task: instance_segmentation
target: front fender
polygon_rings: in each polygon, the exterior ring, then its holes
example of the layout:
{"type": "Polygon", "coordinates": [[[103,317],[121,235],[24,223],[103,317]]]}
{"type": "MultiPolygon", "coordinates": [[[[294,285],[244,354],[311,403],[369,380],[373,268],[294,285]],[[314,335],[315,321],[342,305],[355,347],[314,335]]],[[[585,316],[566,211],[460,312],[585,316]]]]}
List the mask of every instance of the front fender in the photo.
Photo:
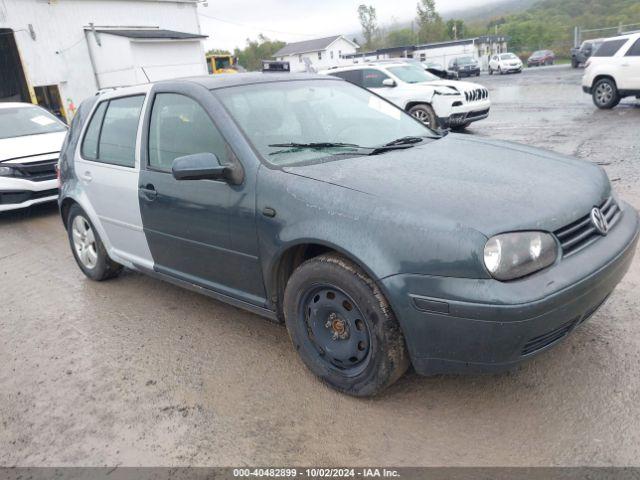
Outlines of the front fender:
{"type": "Polygon", "coordinates": [[[276,211],[276,217],[259,216],[257,221],[262,267],[268,292],[273,295],[275,281],[273,277],[282,254],[293,246],[305,244],[318,244],[340,252],[360,265],[376,281],[392,275],[403,273],[470,278],[487,278],[482,261],[482,251],[487,238],[477,231],[437,216],[436,212],[418,212],[409,205],[400,205],[389,199],[383,199],[366,193],[269,168],[261,168],[258,183],[257,212],[270,208],[276,211]]]}

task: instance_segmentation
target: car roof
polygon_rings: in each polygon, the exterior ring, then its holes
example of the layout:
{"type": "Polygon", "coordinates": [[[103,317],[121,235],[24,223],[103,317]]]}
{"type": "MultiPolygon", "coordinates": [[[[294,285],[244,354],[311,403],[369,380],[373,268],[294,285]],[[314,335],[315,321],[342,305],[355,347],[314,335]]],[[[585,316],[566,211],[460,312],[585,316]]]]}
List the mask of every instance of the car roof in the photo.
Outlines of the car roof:
{"type": "Polygon", "coordinates": [[[17,102],[0,102],[0,109],[13,108],[22,108],[37,107],[39,106],[31,103],[17,102]]]}
{"type": "Polygon", "coordinates": [[[361,64],[356,64],[347,66],[330,68],[324,72],[326,73],[357,70],[371,68],[387,68],[392,67],[405,66],[410,65],[410,63],[401,61],[380,63],[374,61],[361,64]]]}

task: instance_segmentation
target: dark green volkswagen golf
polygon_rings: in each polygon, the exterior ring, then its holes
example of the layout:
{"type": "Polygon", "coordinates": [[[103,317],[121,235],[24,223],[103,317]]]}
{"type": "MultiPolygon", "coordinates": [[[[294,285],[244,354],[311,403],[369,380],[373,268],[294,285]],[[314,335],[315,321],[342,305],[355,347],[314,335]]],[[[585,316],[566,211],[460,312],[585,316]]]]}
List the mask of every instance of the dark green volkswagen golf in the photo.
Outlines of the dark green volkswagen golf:
{"type": "Polygon", "coordinates": [[[630,266],[638,237],[638,216],[634,208],[616,198],[604,170],[594,164],[521,145],[468,136],[436,133],[377,95],[333,77],[274,73],[256,73],[169,81],[103,93],[85,102],[75,117],[60,160],[60,210],[77,264],[89,278],[100,281],[115,277],[125,266],[284,323],[304,363],[325,382],[344,393],[361,396],[376,394],[402,376],[410,364],[421,374],[491,372],[507,369],[552,347],[585,321],[602,305],[630,266]]]}

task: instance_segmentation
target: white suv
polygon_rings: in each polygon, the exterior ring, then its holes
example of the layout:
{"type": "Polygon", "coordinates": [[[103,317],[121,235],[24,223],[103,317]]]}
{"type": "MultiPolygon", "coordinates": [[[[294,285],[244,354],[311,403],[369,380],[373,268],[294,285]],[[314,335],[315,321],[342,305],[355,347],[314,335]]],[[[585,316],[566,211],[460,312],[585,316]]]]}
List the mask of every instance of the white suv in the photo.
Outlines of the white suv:
{"type": "Polygon", "coordinates": [[[502,74],[514,72],[515,73],[521,73],[523,68],[523,63],[518,56],[512,53],[505,53],[501,54],[496,54],[491,57],[488,68],[490,76],[495,72],[502,74]]]}
{"type": "Polygon", "coordinates": [[[422,67],[400,61],[396,63],[375,63],[336,68],[323,72],[325,74],[339,77],[357,85],[368,89],[384,98],[406,111],[432,128],[450,128],[454,130],[462,130],[471,123],[488,117],[491,104],[488,90],[480,85],[468,82],[442,80],[427,71],[422,67]]]}
{"type": "Polygon", "coordinates": [[[640,32],[607,39],[600,46],[587,62],[582,82],[583,91],[593,96],[594,104],[601,109],[609,109],[615,107],[623,97],[632,96],[640,97],[640,32]]]}

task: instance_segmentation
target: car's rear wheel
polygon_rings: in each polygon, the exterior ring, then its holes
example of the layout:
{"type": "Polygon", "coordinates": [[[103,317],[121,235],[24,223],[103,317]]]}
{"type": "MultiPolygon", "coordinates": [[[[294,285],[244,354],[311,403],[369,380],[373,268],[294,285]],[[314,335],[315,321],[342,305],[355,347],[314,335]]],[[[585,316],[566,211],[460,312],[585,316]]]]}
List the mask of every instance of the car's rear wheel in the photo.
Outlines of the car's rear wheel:
{"type": "Polygon", "coordinates": [[[438,128],[438,124],[437,117],[433,109],[430,105],[424,104],[416,105],[409,109],[408,113],[423,123],[427,126],[433,129],[438,128]]]}
{"type": "Polygon", "coordinates": [[[594,86],[592,95],[594,104],[601,109],[610,109],[615,107],[619,103],[621,99],[618,91],[617,86],[613,80],[609,78],[604,78],[597,81],[594,86]]]}
{"type": "Polygon", "coordinates": [[[287,283],[283,304],[287,328],[293,343],[302,359],[309,369],[326,383],[337,390],[355,396],[371,396],[380,392],[393,383],[403,375],[410,363],[401,329],[388,303],[375,283],[356,265],[338,254],[326,254],[307,261],[297,268],[287,283]]]}
{"type": "Polygon", "coordinates": [[[577,68],[579,67],[579,62],[575,59],[572,58],[571,63],[572,68],[576,69],[577,68]]]}
{"type": "Polygon", "coordinates": [[[74,257],[78,265],[85,275],[91,279],[97,281],[103,281],[117,276],[121,271],[123,267],[109,258],[103,243],[86,213],[77,205],[73,205],[69,211],[67,219],[67,228],[69,240],[74,257]]]}
{"type": "Polygon", "coordinates": [[[493,75],[493,69],[490,67],[489,66],[488,71],[489,75],[493,75]]]}

